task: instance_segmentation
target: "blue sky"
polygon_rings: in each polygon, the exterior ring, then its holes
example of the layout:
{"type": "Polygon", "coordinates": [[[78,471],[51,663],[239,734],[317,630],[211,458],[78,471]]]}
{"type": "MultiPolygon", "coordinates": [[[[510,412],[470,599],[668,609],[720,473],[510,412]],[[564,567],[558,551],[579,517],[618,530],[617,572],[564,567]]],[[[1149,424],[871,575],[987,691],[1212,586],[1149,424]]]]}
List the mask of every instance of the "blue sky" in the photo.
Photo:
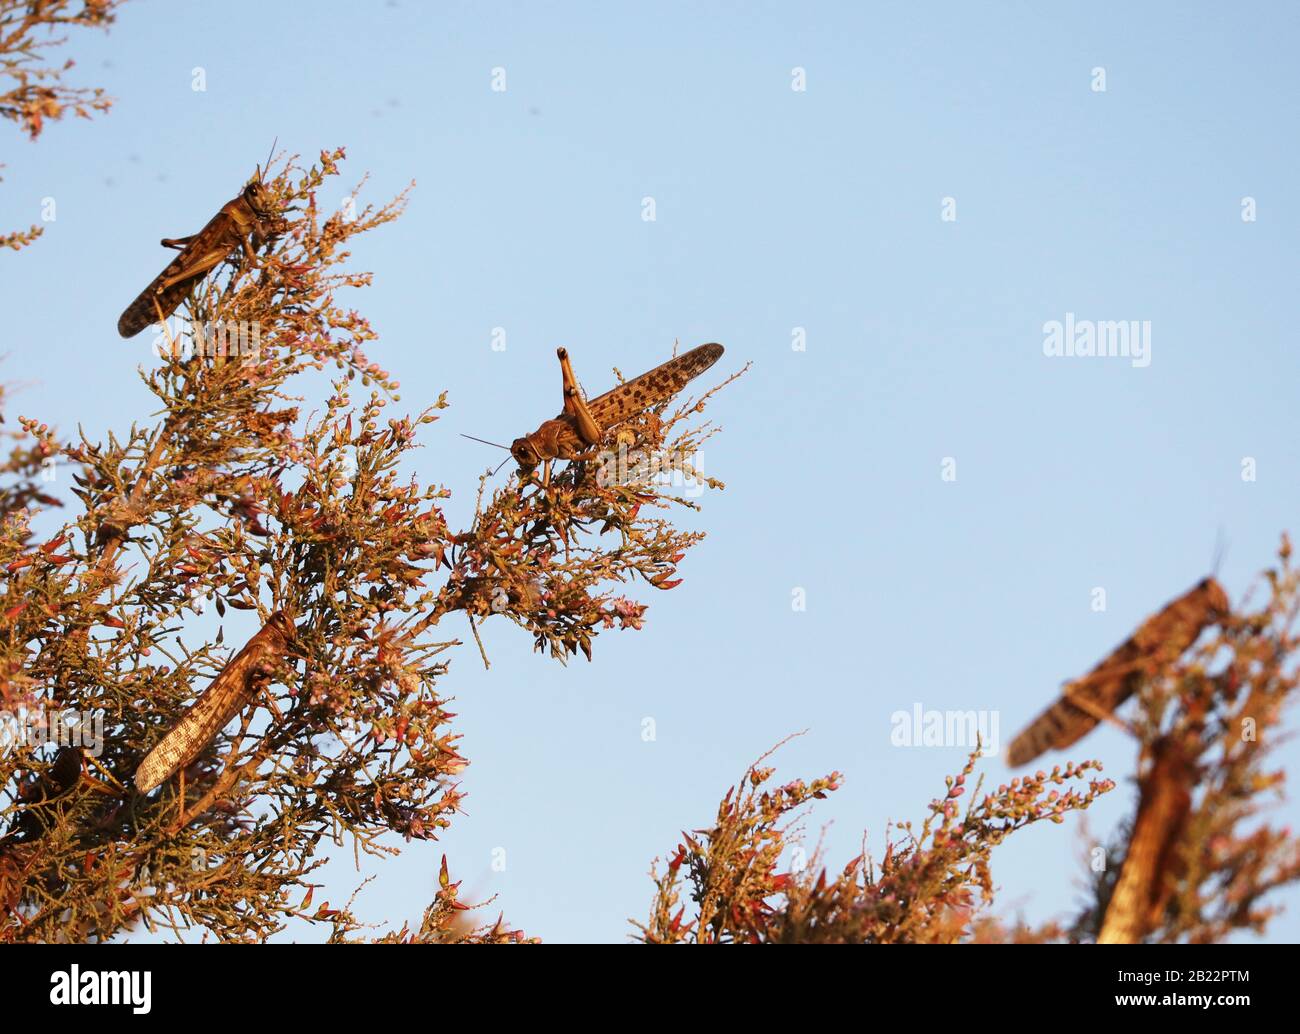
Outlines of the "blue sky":
{"type": "MultiPolygon", "coordinates": [[[[122,343],[116,316],[167,258],[156,240],[194,232],[262,161],[273,140],[305,155],[345,144],[350,158],[335,202],[368,169],[366,200],[379,201],[417,180],[408,216],[359,242],[354,261],[377,281],[353,300],[383,335],[373,356],[399,378],[412,411],[446,390],[453,406],[424,436],[416,472],[453,487],[452,525],[469,520],[477,475],[495,456],[455,432],[508,441],[557,409],[556,345],[566,345],[589,391],[663,360],[674,343],[724,342],[723,369],[755,364],[709,411],[727,430],[705,448],[704,467],[728,483],[691,522],[710,534],[683,565],[684,585],[652,598],[647,629],[599,639],[593,664],[555,665],[511,625],[486,625],[491,672],[463,648],[443,684],[461,717],[468,811],[440,843],[410,845],[357,900],[366,919],[415,919],[432,894],[442,851],[473,896],[495,895],[510,922],[548,940],[622,940],[650,903],[649,862],[713,816],[718,799],[753,759],[791,731],[809,730],[776,756],[783,777],[842,770],[847,781],[807,823],[837,862],[856,854],[863,828],[878,850],[887,819],[919,818],[965,751],[890,746],[890,714],[914,707],[998,711],[1002,742],[1153,610],[1209,572],[1220,528],[1230,545],[1220,577],[1236,599],[1297,523],[1295,306],[1298,10],[1275,3],[1244,11],[1183,4],[721,4],[154,3],[128,4],[110,35],[74,39],[80,75],[118,98],[110,116],[52,126],[35,146],[7,134],[0,227],[39,222],[43,197],[56,198],[57,219],[29,252],[0,259],[6,382],[24,384],[9,409],[97,437],[146,417],[153,403],[137,379],[148,335],[122,343]],[[1043,324],[1064,318],[1151,321],[1151,362],[1043,355],[1043,324]],[[1093,587],[1107,589],[1106,612],[1090,609],[1093,587]],[[1255,458],[1258,479],[1242,481],[1242,457],[1255,458]],[[506,328],[507,350],[490,349],[494,327],[506,328]],[[493,68],[506,69],[506,91],[491,90],[493,68]],[[655,198],[656,221],[642,220],[642,198],[655,198]]],[[[1018,834],[994,857],[1002,910],[1038,919],[1070,913],[1084,844],[1076,821],[1018,834]]],[[[1070,755],[1100,757],[1117,778],[1132,772],[1133,744],[1103,728],[1070,755]]],[[[1124,786],[1087,815],[1094,833],[1110,829],[1131,807],[1124,786]]],[[[348,851],[328,869],[328,897],[339,902],[359,882],[348,851]]],[[[1297,940],[1299,894],[1269,939],[1297,940]]]]}

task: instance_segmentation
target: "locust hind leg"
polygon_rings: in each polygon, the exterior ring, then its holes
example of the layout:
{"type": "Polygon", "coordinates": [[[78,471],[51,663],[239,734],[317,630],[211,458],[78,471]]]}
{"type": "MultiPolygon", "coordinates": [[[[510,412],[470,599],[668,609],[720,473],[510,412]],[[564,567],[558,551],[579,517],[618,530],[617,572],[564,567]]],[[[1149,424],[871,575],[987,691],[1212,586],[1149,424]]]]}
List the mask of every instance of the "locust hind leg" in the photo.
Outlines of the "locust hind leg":
{"type": "Polygon", "coordinates": [[[172,823],[167,827],[167,833],[174,834],[186,826],[186,793],[184,767],[178,772],[178,803],[176,816],[172,823]]]}
{"type": "Polygon", "coordinates": [[[1135,737],[1140,738],[1134,726],[1115,715],[1112,711],[1102,707],[1080,691],[1081,687],[1076,683],[1066,687],[1063,693],[1063,698],[1071,704],[1091,717],[1099,723],[1109,724],[1135,737]]]}
{"type": "Polygon", "coordinates": [[[189,263],[184,265],[174,274],[160,280],[157,290],[162,291],[176,284],[203,274],[218,266],[227,257],[228,251],[221,249],[213,249],[189,263]]]}
{"type": "Polygon", "coordinates": [[[177,249],[182,249],[190,244],[197,235],[192,235],[175,239],[164,238],[160,241],[162,247],[177,249]]]}
{"type": "Polygon", "coordinates": [[[561,364],[564,399],[564,414],[571,419],[575,430],[585,445],[592,446],[598,445],[604,433],[590,412],[580,390],[569,361],[567,350],[559,347],[557,354],[561,364]]]}

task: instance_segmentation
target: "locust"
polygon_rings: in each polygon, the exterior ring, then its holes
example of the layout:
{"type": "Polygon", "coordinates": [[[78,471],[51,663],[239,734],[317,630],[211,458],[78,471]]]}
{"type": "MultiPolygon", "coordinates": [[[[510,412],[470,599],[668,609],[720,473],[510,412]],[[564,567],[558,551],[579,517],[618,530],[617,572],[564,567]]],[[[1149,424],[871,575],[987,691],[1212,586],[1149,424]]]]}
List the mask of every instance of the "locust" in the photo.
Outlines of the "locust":
{"type": "Polygon", "coordinates": [[[224,667],[180,720],[149,753],[137,768],[133,780],[138,792],[147,793],[175,774],[189,766],[227,723],[253,699],[265,677],[266,666],[288,653],[296,640],[296,630],[284,611],[275,611],[266,623],[224,667]]]}
{"type": "Polygon", "coordinates": [[[1171,663],[1193,645],[1204,629],[1223,620],[1231,612],[1227,594],[1214,577],[1208,577],[1145,620],[1134,633],[1094,667],[1088,674],[1067,684],[1061,696],[1018,734],[1008,748],[1008,763],[1013,767],[1024,766],[1049,749],[1063,749],[1077,742],[1102,720],[1110,720],[1112,713],[1132,695],[1161,665],[1171,663]]]}
{"type": "Polygon", "coordinates": [[[124,338],[133,337],[148,326],[165,321],[188,295],[191,289],[205,276],[241,248],[250,262],[255,261],[255,251],[283,231],[283,224],[278,204],[264,183],[260,166],[238,196],[226,203],[198,233],[177,239],[162,238],[162,247],[178,249],[179,253],[124,311],[118,322],[118,332],[124,338]]]}
{"type": "Polygon", "coordinates": [[[1179,866],[1177,855],[1191,810],[1192,790],[1197,778],[1195,762],[1182,738],[1171,735],[1159,738],[1152,746],[1150,764],[1139,779],[1140,801],[1127,851],[1098,932],[1097,943],[1140,943],[1161,921],[1173,891],[1173,877],[1179,866]]]}
{"type": "Polygon", "coordinates": [[[585,399],[574,375],[566,348],[556,349],[561,368],[564,410],[556,417],[545,421],[532,433],[516,439],[509,449],[523,476],[529,476],[543,464],[543,484],[549,484],[549,466],[552,459],[580,461],[594,457],[605,435],[620,424],[670,399],[684,388],[686,384],[712,366],[724,352],[722,344],[708,343],[697,347],[590,400],[585,399]]]}

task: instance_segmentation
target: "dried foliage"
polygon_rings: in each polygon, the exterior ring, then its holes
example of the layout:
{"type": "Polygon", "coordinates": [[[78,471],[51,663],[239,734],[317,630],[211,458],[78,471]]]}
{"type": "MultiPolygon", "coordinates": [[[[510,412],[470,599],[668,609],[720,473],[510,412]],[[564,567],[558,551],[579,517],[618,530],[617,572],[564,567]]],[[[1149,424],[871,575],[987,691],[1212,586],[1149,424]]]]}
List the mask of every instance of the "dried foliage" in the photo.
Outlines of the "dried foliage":
{"type": "MultiPolygon", "coordinates": [[[[56,459],[53,447],[42,443],[40,436],[44,431],[38,422],[32,421],[30,434],[25,421],[17,431],[6,429],[0,430],[0,440],[5,443],[6,454],[0,457],[0,520],[10,514],[25,514],[30,506],[59,507],[63,501],[50,493],[56,459]]],[[[0,384],[0,425],[4,424],[8,393],[4,386],[0,384]]],[[[4,525],[0,525],[0,535],[4,534],[4,525]]]]}
{"type": "Polygon", "coordinates": [[[401,930],[375,938],[353,937],[362,927],[346,909],[333,919],[335,930],[330,939],[331,943],[435,944],[504,944],[537,943],[537,939],[528,937],[520,931],[509,929],[501,915],[491,924],[475,923],[470,913],[483,907],[468,905],[460,901],[458,895],[460,883],[451,881],[445,855],[438,875],[439,887],[434,900],[426,910],[418,929],[413,931],[405,923],[401,930]]]}
{"type": "MultiPolygon", "coordinates": [[[[101,89],[69,86],[63,80],[75,63],[70,59],[60,64],[50,63],[48,52],[67,42],[62,32],[69,27],[105,28],[114,21],[115,11],[126,0],[0,0],[0,118],[16,122],[31,141],[39,136],[47,121],[55,121],[71,113],[84,118],[108,111],[113,101],[101,89]]],[[[28,230],[0,234],[0,246],[18,250],[40,237],[42,230],[34,225],[28,230]]]]}
{"type": "MultiPolygon", "coordinates": [[[[52,778],[59,758],[46,747],[20,746],[0,758],[0,905],[0,941],[104,940],[140,924],[175,934],[197,928],[227,940],[264,940],[292,917],[323,925],[339,941],[359,929],[348,910],[299,903],[328,844],[380,856],[397,852],[392,838],[436,839],[463,800],[457,779],[466,765],[436,683],[457,640],[433,635],[442,618],[463,610],[475,621],[498,615],[520,625],[553,657],[587,654],[601,629],[640,627],[646,606],[625,594],[638,579],[662,589],[699,533],[676,531],[663,512],[687,500],[660,475],[605,485],[591,464],[570,464],[543,489],[509,476],[489,495],[484,481],[473,526],[453,534],[439,508],[448,491],[398,474],[445,398],[416,415],[386,416],[399,385],[364,352],[377,336],[367,321],[337,298],[342,288],[365,286],[370,275],[345,270],[350,240],[399,217],[406,196],[348,217],[319,211],[316,194],[339,172],[340,149],[306,169],[281,161],[265,180],[290,220],[253,266],[238,256],[194,292],[188,307],[194,326],[256,325],[260,336],[253,355],[190,355],[170,329],[154,342],[161,358],[141,378],[158,401],[160,420],[104,442],[60,442],[49,427],[22,420],[23,456],[55,456],[72,475],[80,513],[39,542],[30,527],[50,520],[41,498],[13,493],[0,532],[0,702],[50,719],[66,711],[104,717],[103,753],[83,752],[71,787],[52,778]],[[258,700],[177,778],[147,796],[132,787],[136,767],[231,656],[222,639],[245,642],[278,610],[295,624],[291,650],[260,656],[251,686],[258,700]],[[307,414],[293,389],[321,392],[320,407],[307,414]],[[211,604],[225,622],[210,642],[211,616],[196,618],[211,604]],[[331,364],[340,372],[328,387],[317,374],[331,364]],[[356,406],[350,394],[358,385],[370,391],[356,406]]],[[[679,471],[711,428],[684,424],[704,399],[647,415],[623,428],[625,445],[649,457],[670,446],[679,471]]],[[[501,925],[467,928],[446,875],[421,927],[390,939],[514,941],[522,937],[501,925]]]]}
{"type": "Polygon", "coordinates": [[[800,849],[791,853],[795,866],[777,872],[805,805],[840,786],[838,772],[808,784],[798,780],[770,790],[761,789],[775,771],[757,761],[723,799],[714,826],[684,836],[661,876],[656,865],[650,873],[657,886],[647,924],[635,924],[646,943],[952,943],[965,938],[994,893],[989,863],[990,852],[1011,833],[1039,821],[1061,822],[1067,813],[1086,808],[1114,784],[1096,774],[1100,766],[1093,761],[1013,780],[993,793],[983,793],[980,779],[963,810],[960,804],[980,753],[977,747],[960,774],[947,778],[945,795],[932,801],[918,830],[909,821],[897,824],[878,865],[864,852],[830,877],[819,848],[805,864],[800,849]]]}

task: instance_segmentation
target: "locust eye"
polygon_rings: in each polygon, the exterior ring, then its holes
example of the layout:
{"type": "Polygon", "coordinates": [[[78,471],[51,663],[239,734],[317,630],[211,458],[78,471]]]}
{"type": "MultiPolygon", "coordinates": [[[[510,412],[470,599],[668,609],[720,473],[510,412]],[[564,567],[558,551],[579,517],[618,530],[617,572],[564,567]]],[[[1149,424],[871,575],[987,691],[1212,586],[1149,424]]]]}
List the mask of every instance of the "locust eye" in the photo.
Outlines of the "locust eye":
{"type": "Polygon", "coordinates": [[[512,455],[521,467],[531,468],[538,464],[539,458],[536,451],[527,438],[520,438],[513,442],[510,450],[512,455]]]}
{"type": "Polygon", "coordinates": [[[270,193],[264,184],[259,181],[255,180],[250,182],[245,192],[245,196],[250,204],[260,212],[266,212],[273,207],[270,193]]]}

